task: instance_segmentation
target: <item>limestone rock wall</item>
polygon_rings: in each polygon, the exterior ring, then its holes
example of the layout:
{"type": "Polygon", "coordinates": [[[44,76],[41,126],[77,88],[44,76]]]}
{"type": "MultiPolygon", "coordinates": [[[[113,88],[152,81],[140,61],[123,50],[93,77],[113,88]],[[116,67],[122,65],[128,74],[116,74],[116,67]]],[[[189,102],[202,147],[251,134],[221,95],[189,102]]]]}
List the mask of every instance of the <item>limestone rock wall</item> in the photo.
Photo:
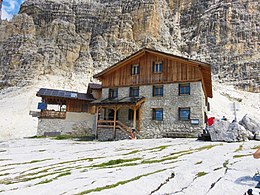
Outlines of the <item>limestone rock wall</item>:
{"type": "Polygon", "coordinates": [[[21,6],[20,13],[10,21],[2,21],[0,28],[0,87],[27,85],[45,74],[59,74],[69,78],[72,72],[84,73],[88,79],[94,74],[143,47],[149,47],[163,51],[212,63],[214,76],[223,82],[231,82],[235,85],[245,90],[259,92],[259,27],[259,4],[257,0],[216,0],[210,1],[202,0],[148,0],[144,1],[120,0],[27,0],[21,6]]]}

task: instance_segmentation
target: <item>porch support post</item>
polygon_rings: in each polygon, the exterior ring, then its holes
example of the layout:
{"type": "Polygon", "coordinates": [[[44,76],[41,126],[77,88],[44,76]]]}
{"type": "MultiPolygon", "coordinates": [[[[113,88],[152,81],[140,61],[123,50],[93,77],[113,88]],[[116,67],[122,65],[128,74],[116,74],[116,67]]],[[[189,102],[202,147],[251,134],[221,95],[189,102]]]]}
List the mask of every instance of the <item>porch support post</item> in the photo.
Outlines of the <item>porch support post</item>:
{"type": "Polygon", "coordinates": [[[113,133],[113,137],[115,140],[116,136],[116,122],[117,112],[117,108],[115,107],[113,108],[114,112],[114,120],[113,133]]]}
{"type": "Polygon", "coordinates": [[[95,139],[97,139],[98,135],[98,117],[99,111],[99,107],[97,107],[96,110],[96,114],[95,118],[96,116],[96,120],[95,123],[96,121],[95,130],[95,139]]]}
{"type": "Polygon", "coordinates": [[[133,108],[134,113],[133,120],[133,128],[136,129],[136,111],[137,109],[135,105],[133,108]]]}

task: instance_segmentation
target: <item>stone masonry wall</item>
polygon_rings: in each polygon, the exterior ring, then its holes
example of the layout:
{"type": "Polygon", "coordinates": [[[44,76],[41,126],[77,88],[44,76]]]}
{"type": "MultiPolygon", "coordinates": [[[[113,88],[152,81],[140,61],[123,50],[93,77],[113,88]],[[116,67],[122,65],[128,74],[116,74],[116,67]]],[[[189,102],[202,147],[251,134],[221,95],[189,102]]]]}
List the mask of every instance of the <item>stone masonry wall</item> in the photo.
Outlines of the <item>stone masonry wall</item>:
{"type": "Polygon", "coordinates": [[[143,137],[148,138],[156,138],[165,136],[180,137],[196,137],[199,132],[203,130],[204,119],[205,101],[203,101],[203,94],[201,82],[191,82],[190,85],[190,95],[186,95],[178,96],[178,83],[164,85],[164,97],[152,97],[152,86],[140,86],[140,95],[145,96],[146,100],[142,106],[142,113],[141,130],[140,132],[143,137]],[[178,108],[190,107],[190,119],[199,119],[199,125],[193,125],[188,121],[180,121],[179,118],[178,108]],[[158,121],[152,120],[152,108],[163,108],[163,121],[158,121]]]}
{"type": "Polygon", "coordinates": [[[77,113],[67,112],[66,115],[66,119],[49,119],[39,118],[38,123],[37,135],[40,136],[44,135],[46,133],[53,133],[53,132],[62,134],[77,135],[77,136],[82,135],[90,135],[94,134],[93,130],[93,126],[95,121],[95,115],[94,115],[87,113],[77,113]]]}
{"type": "MultiPolygon", "coordinates": [[[[153,97],[153,85],[140,86],[139,91],[139,96],[143,96],[147,99],[140,108],[142,113],[141,118],[141,126],[140,133],[143,138],[157,138],[166,136],[175,137],[196,137],[199,132],[201,132],[204,126],[204,112],[206,112],[205,99],[201,82],[191,82],[190,85],[190,95],[183,95],[179,96],[179,83],[169,84],[164,85],[164,97],[153,97]],[[180,121],[179,118],[178,108],[185,108],[190,107],[190,119],[199,119],[199,125],[193,125],[188,121],[180,121]],[[158,121],[152,120],[152,112],[153,108],[163,108],[163,121],[158,121]]],[[[119,110],[119,120],[125,124],[131,126],[132,122],[128,120],[128,109],[123,108],[119,110]]],[[[129,96],[129,87],[122,87],[118,89],[118,98],[129,96]]],[[[108,97],[108,89],[103,89],[103,98],[108,97]]]]}

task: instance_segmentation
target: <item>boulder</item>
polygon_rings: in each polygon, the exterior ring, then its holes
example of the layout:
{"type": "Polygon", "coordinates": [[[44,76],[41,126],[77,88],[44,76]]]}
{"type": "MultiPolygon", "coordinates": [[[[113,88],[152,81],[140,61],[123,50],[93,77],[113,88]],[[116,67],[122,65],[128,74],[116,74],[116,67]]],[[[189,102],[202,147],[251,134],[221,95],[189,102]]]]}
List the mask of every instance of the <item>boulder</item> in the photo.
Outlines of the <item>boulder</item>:
{"type": "Polygon", "coordinates": [[[253,139],[253,134],[249,131],[246,130],[243,126],[236,122],[230,123],[228,121],[216,120],[214,124],[208,128],[208,131],[210,135],[212,141],[220,141],[231,142],[244,141],[248,141],[249,138],[253,139]]]}
{"type": "Polygon", "coordinates": [[[260,123],[256,121],[256,120],[251,117],[247,115],[245,115],[239,123],[241,125],[247,130],[248,130],[254,134],[255,133],[259,131],[260,131],[260,123]]]}

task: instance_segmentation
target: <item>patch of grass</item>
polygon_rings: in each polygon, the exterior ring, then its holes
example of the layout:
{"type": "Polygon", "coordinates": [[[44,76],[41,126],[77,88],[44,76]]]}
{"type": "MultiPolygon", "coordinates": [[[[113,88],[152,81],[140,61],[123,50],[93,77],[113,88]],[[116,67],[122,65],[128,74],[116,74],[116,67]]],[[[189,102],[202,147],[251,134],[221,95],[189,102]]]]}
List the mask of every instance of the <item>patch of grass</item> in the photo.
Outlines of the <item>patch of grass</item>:
{"type": "Polygon", "coordinates": [[[34,160],[27,162],[17,163],[13,163],[0,166],[1,167],[11,166],[16,165],[32,164],[35,163],[42,162],[50,160],[54,160],[52,158],[48,158],[48,159],[34,160]]]}
{"type": "Polygon", "coordinates": [[[38,152],[43,152],[47,150],[45,150],[38,150],[38,152]]]}
{"type": "Polygon", "coordinates": [[[252,154],[245,154],[243,155],[234,155],[233,158],[240,158],[248,156],[252,156],[252,154]]]}
{"type": "Polygon", "coordinates": [[[216,145],[209,145],[200,147],[195,149],[197,151],[208,150],[214,147],[224,145],[222,144],[218,144],[216,145]]]}
{"type": "Polygon", "coordinates": [[[139,160],[141,160],[141,158],[133,158],[131,159],[122,159],[110,160],[110,161],[95,165],[92,166],[95,167],[106,167],[114,165],[123,164],[121,163],[131,162],[139,160]]]}
{"type": "Polygon", "coordinates": [[[243,150],[243,145],[241,145],[233,152],[238,152],[243,150]]]}
{"type": "Polygon", "coordinates": [[[134,150],[128,153],[122,155],[129,155],[134,154],[140,152],[140,150],[134,150]]]}
{"type": "Polygon", "coordinates": [[[196,175],[197,178],[200,177],[204,176],[209,173],[203,172],[198,172],[196,175]]]}
{"type": "Polygon", "coordinates": [[[159,170],[149,173],[137,176],[128,180],[120,181],[114,184],[108,185],[101,187],[99,187],[92,189],[87,190],[82,192],[76,195],[80,195],[87,194],[93,192],[98,192],[108,189],[114,188],[120,185],[124,185],[125,184],[139,179],[143,177],[151,175],[157,173],[167,170],[168,169],[161,169],[163,170],[159,170]]]}
{"type": "Polygon", "coordinates": [[[8,161],[12,159],[10,159],[0,159],[0,161],[8,161]]]}
{"type": "Polygon", "coordinates": [[[160,146],[152,148],[146,149],[147,150],[154,150],[161,151],[165,149],[170,146],[172,145],[163,145],[161,146],[160,146]]]}
{"type": "Polygon", "coordinates": [[[35,179],[39,179],[47,176],[58,174],[61,174],[57,176],[54,178],[58,178],[59,177],[67,175],[67,173],[64,175],[64,171],[60,172],[54,172],[50,173],[37,176],[33,177],[26,177],[29,176],[34,175],[33,173],[31,174],[25,175],[21,175],[14,178],[4,179],[5,180],[0,180],[0,184],[8,185],[17,183],[30,181],[35,179]]]}
{"type": "Polygon", "coordinates": [[[38,185],[52,182],[54,180],[52,179],[46,179],[42,181],[34,185],[38,185]]]}
{"type": "Polygon", "coordinates": [[[66,176],[71,174],[71,172],[64,172],[66,173],[62,173],[55,177],[51,179],[46,179],[34,185],[36,185],[43,184],[52,182],[53,181],[59,178],[60,177],[66,176]]]}
{"type": "Polygon", "coordinates": [[[32,139],[45,138],[47,137],[45,136],[40,136],[34,135],[36,136],[29,137],[27,138],[32,139]]]}
{"type": "Polygon", "coordinates": [[[9,175],[11,173],[3,173],[5,174],[0,174],[0,177],[3,176],[9,175]]]}
{"type": "Polygon", "coordinates": [[[72,135],[68,135],[64,134],[66,135],[59,135],[55,137],[52,137],[52,139],[59,140],[74,139],[77,141],[93,141],[95,138],[96,137],[91,135],[87,136],[80,136],[72,135]]]}
{"type": "Polygon", "coordinates": [[[253,147],[250,149],[254,149],[255,150],[260,148],[260,145],[257,145],[253,147]]]}
{"type": "Polygon", "coordinates": [[[228,163],[229,165],[229,160],[227,160],[223,163],[223,167],[226,168],[227,168],[228,163]]]}
{"type": "Polygon", "coordinates": [[[55,137],[52,138],[58,140],[72,139],[77,138],[75,136],[69,135],[59,135],[55,137]]]}
{"type": "Polygon", "coordinates": [[[202,164],[203,161],[199,161],[195,163],[195,165],[202,164]]]}
{"type": "Polygon", "coordinates": [[[186,155],[194,153],[191,151],[189,152],[183,153],[176,156],[171,156],[165,157],[161,159],[149,160],[144,160],[140,163],[142,164],[145,164],[158,163],[165,161],[174,160],[180,157],[186,155]]]}

